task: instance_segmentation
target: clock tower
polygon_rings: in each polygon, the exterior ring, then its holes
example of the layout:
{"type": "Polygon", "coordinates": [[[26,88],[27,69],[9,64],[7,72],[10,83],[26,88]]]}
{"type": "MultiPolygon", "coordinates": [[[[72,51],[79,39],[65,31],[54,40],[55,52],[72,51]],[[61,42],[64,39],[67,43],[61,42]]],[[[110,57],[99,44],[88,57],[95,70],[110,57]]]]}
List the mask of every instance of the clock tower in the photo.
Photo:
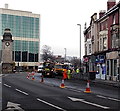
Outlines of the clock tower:
{"type": "Polygon", "coordinates": [[[12,72],[12,66],[13,62],[12,55],[12,46],[13,42],[12,37],[10,30],[11,29],[6,28],[3,35],[2,44],[2,72],[4,73],[8,73],[12,72]]]}

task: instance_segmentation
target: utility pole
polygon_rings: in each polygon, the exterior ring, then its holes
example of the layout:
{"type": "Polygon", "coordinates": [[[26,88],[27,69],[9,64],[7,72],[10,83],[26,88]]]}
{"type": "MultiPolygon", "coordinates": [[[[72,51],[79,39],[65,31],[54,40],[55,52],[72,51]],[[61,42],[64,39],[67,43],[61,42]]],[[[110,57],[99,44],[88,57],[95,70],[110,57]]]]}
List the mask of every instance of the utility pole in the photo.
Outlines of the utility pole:
{"type": "Polygon", "coordinates": [[[77,24],[80,28],[80,70],[81,68],[81,24],[77,24]]]}
{"type": "Polygon", "coordinates": [[[68,49],[64,48],[65,52],[65,58],[64,63],[66,60],[66,50],[68,49]]]}

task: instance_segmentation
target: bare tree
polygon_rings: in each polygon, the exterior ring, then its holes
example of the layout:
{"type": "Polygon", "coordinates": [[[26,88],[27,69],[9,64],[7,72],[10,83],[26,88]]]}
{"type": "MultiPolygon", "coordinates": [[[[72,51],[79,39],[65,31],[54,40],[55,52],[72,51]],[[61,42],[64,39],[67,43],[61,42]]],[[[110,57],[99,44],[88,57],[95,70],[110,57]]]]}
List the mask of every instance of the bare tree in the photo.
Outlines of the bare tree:
{"type": "Polygon", "coordinates": [[[77,57],[73,57],[71,61],[71,62],[74,66],[76,68],[80,66],[80,61],[77,57]]]}
{"type": "Polygon", "coordinates": [[[53,51],[52,53],[51,48],[51,47],[47,45],[44,45],[42,48],[42,54],[43,52],[42,59],[46,61],[48,60],[53,61],[54,61],[53,51]]]}

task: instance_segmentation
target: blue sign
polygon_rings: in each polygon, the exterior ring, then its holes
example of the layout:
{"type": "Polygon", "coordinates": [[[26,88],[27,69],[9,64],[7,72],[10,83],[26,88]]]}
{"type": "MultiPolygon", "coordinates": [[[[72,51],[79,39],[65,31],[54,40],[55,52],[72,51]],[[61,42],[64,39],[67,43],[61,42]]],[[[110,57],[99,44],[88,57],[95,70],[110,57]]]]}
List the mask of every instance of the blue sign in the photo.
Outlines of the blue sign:
{"type": "Polygon", "coordinates": [[[105,56],[103,55],[99,55],[97,56],[96,57],[96,63],[104,63],[105,61],[105,56]]]}

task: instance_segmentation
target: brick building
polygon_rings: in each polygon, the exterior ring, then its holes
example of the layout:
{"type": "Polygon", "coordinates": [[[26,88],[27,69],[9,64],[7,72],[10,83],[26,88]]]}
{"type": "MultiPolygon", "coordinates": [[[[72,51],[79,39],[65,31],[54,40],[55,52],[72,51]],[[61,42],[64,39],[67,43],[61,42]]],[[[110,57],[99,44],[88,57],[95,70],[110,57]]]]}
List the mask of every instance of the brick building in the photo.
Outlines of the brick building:
{"type": "Polygon", "coordinates": [[[94,13],[91,17],[90,25],[87,29],[86,27],[84,32],[85,42],[85,55],[84,57],[86,61],[87,58],[87,62],[85,61],[84,61],[85,65],[84,68],[85,68],[84,72],[86,73],[90,71],[96,71],[96,78],[101,79],[117,81],[119,81],[120,65],[120,2],[119,2],[116,4],[115,0],[108,0],[107,5],[107,13],[105,10],[101,10],[99,14],[99,18],[97,20],[97,13],[94,13]],[[92,53],[89,53],[90,52],[92,53]]]}

